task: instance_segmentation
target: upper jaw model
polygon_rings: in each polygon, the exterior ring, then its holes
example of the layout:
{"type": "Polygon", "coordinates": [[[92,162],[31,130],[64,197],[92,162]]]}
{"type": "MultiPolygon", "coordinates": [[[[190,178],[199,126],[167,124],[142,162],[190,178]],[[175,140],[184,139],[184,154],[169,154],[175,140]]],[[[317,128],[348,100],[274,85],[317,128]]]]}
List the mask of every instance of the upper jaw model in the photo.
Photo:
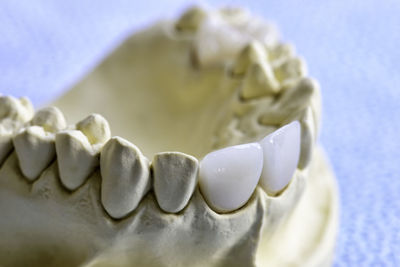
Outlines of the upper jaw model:
{"type": "Polygon", "coordinates": [[[320,101],[319,88],[314,80],[307,78],[304,61],[296,56],[292,46],[280,42],[273,27],[239,9],[222,9],[215,12],[192,7],[175,21],[162,21],[130,37],[104,60],[96,69],[51,106],[34,112],[29,100],[0,96],[0,266],[327,266],[331,264],[337,225],[337,194],[335,180],[321,149],[316,143],[320,121],[320,101]]]}

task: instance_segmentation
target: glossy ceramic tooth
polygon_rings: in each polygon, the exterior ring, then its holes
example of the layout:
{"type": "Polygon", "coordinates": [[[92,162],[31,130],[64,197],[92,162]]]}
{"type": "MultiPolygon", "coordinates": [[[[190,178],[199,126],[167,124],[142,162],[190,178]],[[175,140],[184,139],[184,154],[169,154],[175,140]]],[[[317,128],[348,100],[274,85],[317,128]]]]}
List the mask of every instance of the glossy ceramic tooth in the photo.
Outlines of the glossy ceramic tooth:
{"type": "Polygon", "coordinates": [[[92,114],[87,117],[81,121],[77,123],[76,128],[81,131],[83,132],[88,139],[91,144],[103,144],[109,140],[111,136],[111,133],[109,125],[107,120],[102,116],[98,114],[92,114]]]}
{"type": "Polygon", "coordinates": [[[264,190],[269,194],[273,195],[282,190],[289,183],[293,176],[298,164],[300,152],[301,132],[301,127],[299,121],[295,121],[282,127],[270,134],[260,141],[260,144],[263,150],[263,168],[260,183],[264,190]]]}
{"type": "Polygon", "coordinates": [[[180,17],[175,25],[176,29],[180,31],[186,31],[195,32],[206,16],[206,13],[202,8],[198,7],[192,7],[182,14],[182,16],[180,17]]]}
{"type": "Polygon", "coordinates": [[[191,156],[178,152],[163,152],[165,153],[160,153],[155,156],[152,164],[153,168],[154,186],[154,192],[160,207],[165,211],[171,213],[176,213],[182,210],[186,206],[190,199],[197,184],[198,178],[198,160],[191,156]]]}
{"type": "Polygon", "coordinates": [[[99,164],[98,156],[98,152],[93,149],[87,138],[81,131],[75,130],[69,130],[57,133],[55,141],[59,172],[61,182],[68,190],[74,190],[83,185],[89,176],[99,164]]]}
{"type": "Polygon", "coordinates": [[[67,124],[65,118],[63,114],[58,108],[54,107],[48,107],[37,111],[32,119],[31,124],[31,125],[35,125],[40,126],[46,131],[55,133],[66,128],[67,124]]]}
{"type": "Polygon", "coordinates": [[[250,65],[254,63],[267,60],[267,54],[265,48],[261,43],[256,41],[252,41],[241,51],[236,59],[232,68],[232,74],[236,76],[245,74],[250,65]]]}
{"type": "Polygon", "coordinates": [[[140,201],[150,188],[149,165],[148,159],[144,157],[138,148],[129,142],[119,137],[113,137],[105,144],[101,152],[100,165],[102,178],[101,191],[101,200],[104,207],[107,212],[112,218],[119,219],[124,217],[137,208],[140,201]]]}
{"type": "Polygon", "coordinates": [[[209,153],[203,159],[200,164],[199,183],[201,191],[208,204],[216,211],[221,212],[229,212],[240,208],[249,200],[255,189],[259,181],[262,169],[263,161],[263,152],[261,146],[257,143],[251,143],[229,147],[209,153]]]}
{"type": "Polygon", "coordinates": [[[267,95],[275,94],[279,92],[280,86],[273,73],[272,69],[268,63],[264,62],[259,62],[251,65],[247,71],[244,79],[242,84],[241,93],[242,98],[245,99],[255,98],[267,95]]]}
{"type": "Polygon", "coordinates": [[[31,126],[24,129],[13,138],[13,142],[16,153],[18,157],[20,168],[24,176],[30,181],[35,180],[50,163],[54,159],[55,155],[54,134],[46,132],[42,127],[38,126],[31,126]]]}

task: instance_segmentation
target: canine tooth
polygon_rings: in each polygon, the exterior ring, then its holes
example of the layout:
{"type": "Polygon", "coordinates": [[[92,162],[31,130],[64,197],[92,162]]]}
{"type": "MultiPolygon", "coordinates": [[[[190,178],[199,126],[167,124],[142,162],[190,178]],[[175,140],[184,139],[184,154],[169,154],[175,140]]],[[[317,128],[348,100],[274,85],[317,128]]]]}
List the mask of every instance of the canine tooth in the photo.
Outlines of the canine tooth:
{"type": "Polygon", "coordinates": [[[309,106],[304,112],[304,114],[300,120],[301,126],[301,149],[299,163],[299,169],[303,169],[306,168],[311,160],[314,144],[316,138],[315,129],[315,124],[312,110],[309,106]]]}
{"type": "Polygon", "coordinates": [[[197,184],[198,176],[198,160],[191,156],[178,152],[166,152],[155,155],[152,165],[153,166],[154,188],[155,195],[160,206],[165,212],[176,213],[182,210],[186,206],[190,199],[197,184]]]}
{"type": "Polygon", "coordinates": [[[20,167],[23,174],[29,181],[34,181],[49,164],[51,162],[55,155],[54,134],[50,134],[44,131],[43,127],[37,126],[31,126],[24,129],[13,138],[13,142],[16,153],[18,157],[20,167]]]}
{"type": "Polygon", "coordinates": [[[37,111],[32,120],[30,124],[40,126],[46,131],[54,133],[66,128],[67,124],[65,118],[63,114],[58,108],[54,107],[48,107],[37,111]]]}
{"type": "Polygon", "coordinates": [[[244,74],[251,64],[259,61],[266,60],[267,56],[265,48],[257,41],[253,41],[247,45],[240,53],[236,60],[232,69],[232,74],[235,75],[240,75],[244,74]]]}
{"type": "Polygon", "coordinates": [[[300,139],[301,133],[300,124],[298,121],[294,121],[282,127],[270,134],[260,141],[260,144],[263,150],[263,158],[264,162],[260,182],[261,185],[267,193],[273,195],[282,190],[290,181],[297,167],[300,153],[300,139]]]}
{"type": "Polygon", "coordinates": [[[198,7],[193,7],[184,12],[183,14],[179,19],[175,25],[176,29],[180,31],[192,31],[192,32],[196,31],[201,23],[204,19],[206,15],[206,13],[202,8],[198,7]]]}
{"type": "Polygon", "coordinates": [[[76,128],[84,133],[88,139],[91,144],[103,144],[109,140],[111,136],[111,133],[109,125],[107,120],[102,116],[98,114],[92,114],[87,117],[81,121],[77,123],[76,128]]]}
{"type": "Polygon", "coordinates": [[[110,216],[116,219],[123,218],[131,212],[136,209],[140,201],[150,188],[149,167],[149,163],[136,146],[125,140],[119,137],[113,137],[106,143],[101,152],[100,161],[100,166],[102,178],[101,191],[101,200],[105,209],[110,216]]]}
{"type": "Polygon", "coordinates": [[[264,62],[257,62],[259,63],[252,64],[248,70],[244,79],[242,86],[241,92],[241,96],[245,99],[254,98],[266,95],[276,94],[279,90],[280,86],[274,76],[272,69],[268,63],[264,62]]]}
{"type": "Polygon", "coordinates": [[[250,143],[248,144],[238,145],[211,152],[204,157],[200,164],[200,168],[199,185],[204,197],[210,206],[215,210],[219,212],[229,212],[237,209],[243,206],[249,199],[253,193],[259,181],[262,170],[263,160],[263,152],[259,143],[250,143]]]}
{"type": "Polygon", "coordinates": [[[87,178],[99,164],[98,155],[89,142],[87,138],[81,131],[75,130],[69,130],[57,133],[56,136],[55,141],[59,172],[61,182],[68,190],[74,190],[84,184],[87,178]]]}

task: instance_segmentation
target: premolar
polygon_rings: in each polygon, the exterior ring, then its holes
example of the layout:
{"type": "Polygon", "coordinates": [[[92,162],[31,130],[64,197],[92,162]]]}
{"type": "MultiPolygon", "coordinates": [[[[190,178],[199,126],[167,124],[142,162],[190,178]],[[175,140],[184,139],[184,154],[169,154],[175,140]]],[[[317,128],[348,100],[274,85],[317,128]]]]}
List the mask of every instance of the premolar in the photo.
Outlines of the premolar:
{"type": "Polygon", "coordinates": [[[209,153],[203,159],[200,164],[200,173],[199,182],[201,191],[209,205],[216,211],[221,212],[229,212],[240,208],[247,202],[253,193],[259,181],[262,170],[263,162],[263,152],[260,144],[256,143],[245,144],[229,147],[209,153]]]}
{"type": "Polygon", "coordinates": [[[273,195],[282,190],[290,181],[297,167],[300,153],[301,133],[300,122],[295,121],[282,127],[270,134],[260,141],[260,144],[263,150],[263,170],[261,176],[260,184],[267,193],[273,195]]]}

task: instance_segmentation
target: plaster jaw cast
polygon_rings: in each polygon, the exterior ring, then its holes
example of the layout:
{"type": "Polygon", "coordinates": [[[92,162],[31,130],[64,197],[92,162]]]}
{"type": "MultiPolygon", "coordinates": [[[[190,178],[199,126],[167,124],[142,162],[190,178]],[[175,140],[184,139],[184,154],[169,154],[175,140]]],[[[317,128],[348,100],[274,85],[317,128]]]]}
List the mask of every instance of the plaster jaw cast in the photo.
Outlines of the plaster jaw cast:
{"type": "Polygon", "coordinates": [[[320,113],[320,99],[318,83],[307,77],[305,62],[295,54],[294,47],[280,42],[274,27],[240,9],[223,9],[215,11],[192,7],[176,21],[163,21],[132,36],[111,54],[90,74],[54,104],[76,123],[68,126],[61,111],[52,107],[34,112],[27,99],[0,96],[0,266],[211,266],[327,266],[331,263],[337,224],[337,195],[334,177],[317,143],[320,113]],[[112,135],[108,121],[113,126],[112,135]]]}

